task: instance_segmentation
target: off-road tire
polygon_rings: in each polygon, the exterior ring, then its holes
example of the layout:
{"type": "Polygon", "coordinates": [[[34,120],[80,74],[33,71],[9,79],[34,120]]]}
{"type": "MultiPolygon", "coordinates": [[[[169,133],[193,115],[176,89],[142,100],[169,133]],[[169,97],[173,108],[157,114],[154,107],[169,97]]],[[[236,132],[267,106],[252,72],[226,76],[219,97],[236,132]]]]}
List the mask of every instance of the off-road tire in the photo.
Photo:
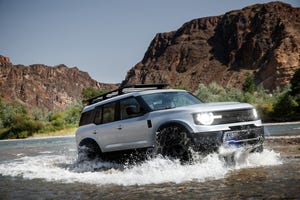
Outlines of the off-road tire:
{"type": "Polygon", "coordinates": [[[191,146],[191,141],[189,137],[188,136],[189,132],[182,125],[174,124],[170,124],[159,128],[159,129],[156,134],[156,139],[155,154],[157,155],[161,154],[159,155],[173,159],[178,159],[182,162],[184,163],[192,161],[192,155],[190,150],[191,146]]]}
{"type": "Polygon", "coordinates": [[[98,157],[100,157],[101,151],[97,143],[93,141],[88,141],[81,143],[78,149],[78,159],[81,160],[93,160],[97,158],[98,157]]]}

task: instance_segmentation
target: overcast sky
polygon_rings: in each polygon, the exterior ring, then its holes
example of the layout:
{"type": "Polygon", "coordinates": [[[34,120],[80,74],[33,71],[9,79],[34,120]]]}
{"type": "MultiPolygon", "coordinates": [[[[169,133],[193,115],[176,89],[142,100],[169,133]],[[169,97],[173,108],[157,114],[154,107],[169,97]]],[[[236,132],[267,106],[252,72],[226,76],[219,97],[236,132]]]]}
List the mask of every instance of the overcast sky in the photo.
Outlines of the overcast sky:
{"type": "MultiPolygon", "coordinates": [[[[88,72],[92,78],[100,82],[111,83],[119,83],[124,79],[127,71],[142,59],[151,41],[156,33],[177,30],[184,23],[196,18],[220,15],[233,10],[239,9],[252,4],[269,2],[271,1],[237,0],[150,0],[45,0],[0,0],[0,55],[8,56],[13,64],[22,64],[26,65],[37,64],[45,64],[51,66],[62,64],[72,67],[77,66],[80,70],[88,72]]],[[[300,0],[285,0],[295,7],[300,7],[300,0]]]]}

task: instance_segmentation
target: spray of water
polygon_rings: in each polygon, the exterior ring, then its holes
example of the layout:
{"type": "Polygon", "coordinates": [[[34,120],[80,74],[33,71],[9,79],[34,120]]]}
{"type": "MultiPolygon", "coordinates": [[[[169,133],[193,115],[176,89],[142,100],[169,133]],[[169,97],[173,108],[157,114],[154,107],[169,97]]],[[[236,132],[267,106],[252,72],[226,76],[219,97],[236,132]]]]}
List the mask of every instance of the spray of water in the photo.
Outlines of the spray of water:
{"type": "Polygon", "coordinates": [[[53,155],[44,153],[37,156],[21,156],[17,159],[8,161],[4,163],[0,164],[0,174],[4,176],[22,177],[26,179],[43,179],[47,181],[70,183],[79,182],[100,185],[112,184],[121,185],[134,185],[157,184],[170,182],[179,183],[190,181],[196,181],[201,182],[210,179],[220,179],[225,177],[231,170],[238,170],[242,168],[257,167],[272,165],[278,165],[282,163],[279,154],[271,150],[265,150],[261,153],[253,153],[249,154],[237,153],[236,156],[237,162],[233,165],[228,166],[220,156],[216,153],[210,154],[204,157],[198,155],[194,155],[195,162],[188,164],[181,164],[179,160],[172,160],[165,158],[159,156],[134,165],[124,165],[97,160],[91,161],[78,162],[75,155],[71,156],[61,155],[53,155]]]}

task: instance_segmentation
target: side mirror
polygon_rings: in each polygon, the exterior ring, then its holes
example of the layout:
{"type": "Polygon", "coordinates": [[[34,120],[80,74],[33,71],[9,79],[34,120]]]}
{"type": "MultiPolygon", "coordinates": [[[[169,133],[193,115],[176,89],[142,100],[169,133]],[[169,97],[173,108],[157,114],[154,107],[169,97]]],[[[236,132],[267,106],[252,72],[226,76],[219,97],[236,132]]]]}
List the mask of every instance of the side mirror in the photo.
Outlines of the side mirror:
{"type": "Polygon", "coordinates": [[[141,113],[140,112],[137,107],[138,106],[132,105],[131,105],[127,107],[126,110],[127,115],[133,115],[141,113]]]}

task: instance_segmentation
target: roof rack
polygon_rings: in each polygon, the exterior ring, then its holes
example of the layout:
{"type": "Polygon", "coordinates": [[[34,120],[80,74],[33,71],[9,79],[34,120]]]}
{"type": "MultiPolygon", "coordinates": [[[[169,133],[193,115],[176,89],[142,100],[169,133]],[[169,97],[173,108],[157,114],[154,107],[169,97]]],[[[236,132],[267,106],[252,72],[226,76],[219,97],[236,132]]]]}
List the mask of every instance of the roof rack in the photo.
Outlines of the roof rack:
{"type": "Polygon", "coordinates": [[[147,90],[160,89],[166,88],[169,85],[167,84],[135,84],[137,85],[133,85],[121,86],[117,89],[94,97],[83,101],[86,102],[90,105],[116,96],[122,95],[122,94],[134,92],[147,90]]]}

